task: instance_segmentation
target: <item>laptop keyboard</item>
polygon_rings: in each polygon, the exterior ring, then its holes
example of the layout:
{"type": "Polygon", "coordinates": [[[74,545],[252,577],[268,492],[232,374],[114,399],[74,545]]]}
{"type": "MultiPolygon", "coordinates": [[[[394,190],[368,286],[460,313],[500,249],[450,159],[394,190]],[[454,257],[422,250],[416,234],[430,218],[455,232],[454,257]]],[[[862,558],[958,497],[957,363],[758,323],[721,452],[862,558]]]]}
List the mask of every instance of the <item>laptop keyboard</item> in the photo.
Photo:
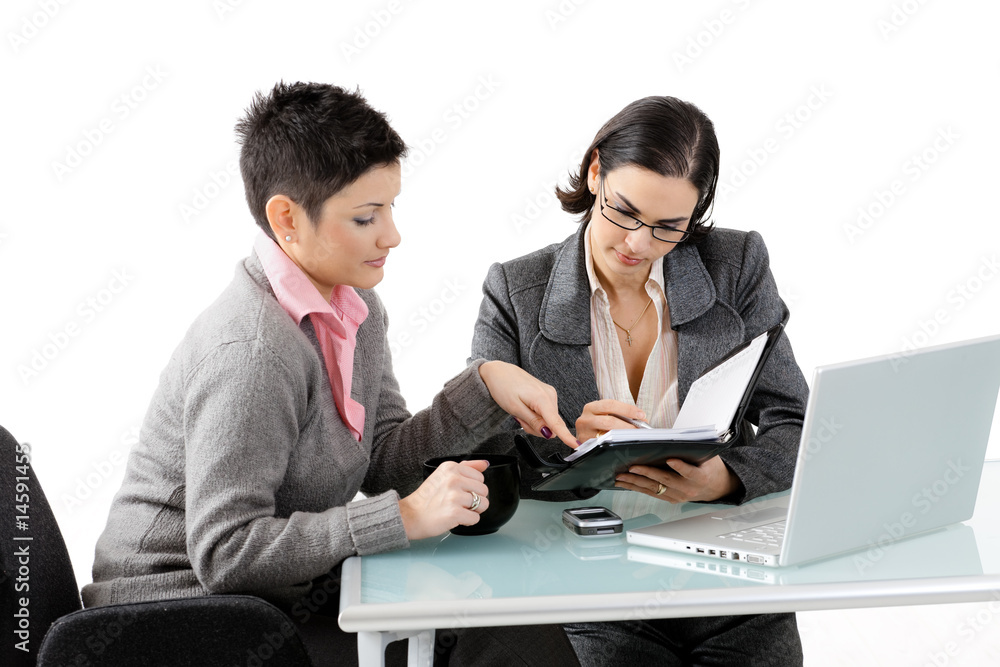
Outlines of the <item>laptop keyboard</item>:
{"type": "Polygon", "coordinates": [[[747,545],[780,547],[782,541],[784,536],[786,521],[783,520],[746,529],[735,531],[719,536],[728,540],[733,540],[747,544],[747,545]]]}

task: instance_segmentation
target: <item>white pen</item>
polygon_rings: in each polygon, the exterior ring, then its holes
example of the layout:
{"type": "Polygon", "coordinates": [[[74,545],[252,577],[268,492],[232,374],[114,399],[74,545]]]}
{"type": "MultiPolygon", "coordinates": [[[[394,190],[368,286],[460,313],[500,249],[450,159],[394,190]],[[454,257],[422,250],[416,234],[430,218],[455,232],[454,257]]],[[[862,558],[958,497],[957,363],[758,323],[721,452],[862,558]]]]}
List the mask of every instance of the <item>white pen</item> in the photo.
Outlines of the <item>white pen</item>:
{"type": "Polygon", "coordinates": [[[610,415],[621,420],[629,423],[638,428],[650,429],[654,428],[651,425],[644,421],[638,420],[623,416],[615,414],[610,415]]]}

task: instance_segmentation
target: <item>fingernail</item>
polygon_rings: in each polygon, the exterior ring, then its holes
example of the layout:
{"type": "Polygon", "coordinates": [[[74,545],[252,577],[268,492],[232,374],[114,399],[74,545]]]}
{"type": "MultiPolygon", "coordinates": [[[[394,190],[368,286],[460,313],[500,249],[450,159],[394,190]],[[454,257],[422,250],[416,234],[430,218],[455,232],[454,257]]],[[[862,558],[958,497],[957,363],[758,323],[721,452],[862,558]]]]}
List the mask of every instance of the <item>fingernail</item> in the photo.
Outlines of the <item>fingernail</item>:
{"type": "Polygon", "coordinates": [[[540,430],[541,433],[544,438],[549,439],[551,438],[553,434],[549,428],[545,426],[543,426],[540,430]]]}
{"type": "Polygon", "coordinates": [[[583,444],[582,442],[577,439],[576,442],[578,446],[583,444]]]}

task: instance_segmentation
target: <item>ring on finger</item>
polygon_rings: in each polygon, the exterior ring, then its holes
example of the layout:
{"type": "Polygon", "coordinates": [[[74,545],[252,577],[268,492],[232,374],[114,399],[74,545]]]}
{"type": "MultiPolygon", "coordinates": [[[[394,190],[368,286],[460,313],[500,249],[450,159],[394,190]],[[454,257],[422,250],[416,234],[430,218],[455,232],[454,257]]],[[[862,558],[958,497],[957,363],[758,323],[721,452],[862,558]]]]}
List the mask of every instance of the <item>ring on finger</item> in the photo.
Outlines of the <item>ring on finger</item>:
{"type": "Polygon", "coordinates": [[[479,506],[481,502],[481,498],[476,492],[470,491],[473,499],[470,507],[468,508],[474,512],[479,506]]]}
{"type": "Polygon", "coordinates": [[[656,497],[662,495],[665,491],[667,487],[663,484],[659,483],[658,489],[655,493],[656,497]]]}

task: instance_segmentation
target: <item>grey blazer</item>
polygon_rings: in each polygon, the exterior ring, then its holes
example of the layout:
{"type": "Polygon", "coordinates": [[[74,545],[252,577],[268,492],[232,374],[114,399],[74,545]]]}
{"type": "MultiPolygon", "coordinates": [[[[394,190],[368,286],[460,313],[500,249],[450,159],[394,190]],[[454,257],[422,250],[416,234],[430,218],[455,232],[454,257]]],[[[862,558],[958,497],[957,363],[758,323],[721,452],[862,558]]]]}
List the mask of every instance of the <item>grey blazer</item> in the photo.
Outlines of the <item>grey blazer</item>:
{"type": "MultiPolygon", "coordinates": [[[[474,333],[471,358],[499,359],[516,364],[557,389],[561,416],[572,429],[585,404],[599,398],[590,353],[590,291],[585,265],[583,235],[586,228],[583,224],[572,237],[517,259],[492,265],[483,287],[484,295],[474,333]]],[[[767,251],[759,233],[717,228],[698,245],[681,245],[666,255],[663,265],[667,299],[678,342],[678,397],[682,403],[695,378],[734,347],[779,323],[788,313],[770,272],[767,251]]],[[[790,487],[808,391],[786,335],[782,334],[764,369],[744,419],[756,426],[756,432],[744,422],[739,440],[720,456],[742,481],[743,491],[722,501],[739,502],[790,487]]],[[[482,448],[489,451],[513,450],[513,434],[507,433],[492,439],[482,448]]],[[[550,443],[550,452],[560,447],[550,443]]]]}

